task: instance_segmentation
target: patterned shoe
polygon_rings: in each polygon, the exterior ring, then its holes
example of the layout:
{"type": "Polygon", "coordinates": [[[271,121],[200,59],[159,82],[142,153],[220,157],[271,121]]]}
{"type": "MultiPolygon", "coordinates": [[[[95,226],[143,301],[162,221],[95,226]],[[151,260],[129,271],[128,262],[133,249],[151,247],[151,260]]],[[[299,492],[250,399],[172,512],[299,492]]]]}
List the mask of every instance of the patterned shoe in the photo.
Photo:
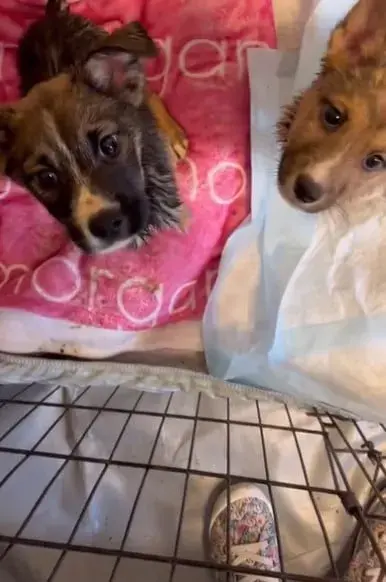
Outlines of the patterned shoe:
{"type": "MultiPolygon", "coordinates": [[[[230,565],[246,567],[273,572],[280,571],[277,538],[272,506],[262,491],[254,484],[241,483],[231,487],[230,494],[230,565]]],[[[209,525],[208,539],[211,558],[216,562],[224,565],[227,561],[227,491],[225,490],[219,496],[214,504],[209,525]]],[[[231,575],[229,579],[233,582],[246,582],[275,581],[275,578],[267,578],[260,574],[252,575],[231,575]]],[[[222,573],[217,575],[217,580],[226,579],[226,574],[222,573]]]]}
{"type": "Polygon", "coordinates": [[[377,497],[368,505],[367,513],[380,516],[380,519],[368,519],[367,523],[383,556],[385,563],[382,565],[379,558],[374,550],[369,538],[363,529],[360,530],[354,548],[353,557],[350,563],[346,577],[347,582],[382,582],[386,581],[386,488],[383,488],[380,492],[384,502],[383,504],[377,497]]]}

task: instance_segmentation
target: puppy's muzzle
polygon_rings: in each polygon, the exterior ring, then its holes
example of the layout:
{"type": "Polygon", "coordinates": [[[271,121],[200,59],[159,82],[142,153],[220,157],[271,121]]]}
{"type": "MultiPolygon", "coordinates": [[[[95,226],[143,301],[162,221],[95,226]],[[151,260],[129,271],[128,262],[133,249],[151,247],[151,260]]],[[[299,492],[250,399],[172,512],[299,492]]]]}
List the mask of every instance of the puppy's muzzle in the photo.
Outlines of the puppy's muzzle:
{"type": "Polygon", "coordinates": [[[70,233],[75,231],[74,241],[89,252],[105,251],[119,243],[126,241],[146,228],[148,223],[149,214],[147,204],[139,197],[121,197],[117,194],[113,200],[97,194],[93,194],[88,190],[82,189],[74,206],[72,226],[70,233]]]}
{"type": "Polygon", "coordinates": [[[310,205],[315,203],[319,201],[323,196],[323,190],[321,186],[310,176],[306,174],[301,174],[296,178],[294,185],[294,194],[297,201],[302,204],[306,205],[310,205]]]}
{"type": "Polygon", "coordinates": [[[132,207],[132,212],[126,214],[121,206],[109,208],[100,211],[89,219],[88,229],[92,236],[103,242],[113,244],[118,241],[128,238],[137,234],[147,226],[147,213],[141,211],[139,204],[137,208],[132,207]]]}
{"type": "Polygon", "coordinates": [[[283,184],[279,184],[279,188],[284,198],[288,200],[293,205],[307,213],[314,213],[319,212],[327,208],[331,203],[330,197],[323,185],[318,182],[308,173],[303,173],[299,175],[283,184]]]}
{"type": "Polygon", "coordinates": [[[128,217],[124,216],[120,208],[116,209],[112,208],[113,209],[102,210],[90,219],[88,228],[92,236],[102,241],[108,242],[120,240],[136,233],[131,233],[130,223],[128,217]]]}

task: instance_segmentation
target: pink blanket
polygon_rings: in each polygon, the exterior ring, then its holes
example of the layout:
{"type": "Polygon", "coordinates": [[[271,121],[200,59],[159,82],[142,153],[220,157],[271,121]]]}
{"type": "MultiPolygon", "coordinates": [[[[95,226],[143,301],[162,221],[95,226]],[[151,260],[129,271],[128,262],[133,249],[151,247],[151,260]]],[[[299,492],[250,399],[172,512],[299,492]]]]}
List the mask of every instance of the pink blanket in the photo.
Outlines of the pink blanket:
{"type": "MultiPolygon", "coordinates": [[[[142,329],[174,321],[201,316],[214,281],[220,255],[227,238],[248,213],[249,189],[249,107],[245,49],[254,46],[275,46],[275,36],[271,0],[79,0],[72,3],[73,10],[110,29],[134,19],[140,19],[160,45],[160,56],[148,71],[151,84],[163,97],[170,111],[186,130],[190,143],[189,157],[177,170],[182,196],[192,215],[187,233],[167,232],[159,234],[146,246],[137,251],[122,251],[99,257],[88,257],[80,253],[67,239],[62,229],[29,193],[4,178],[0,183],[0,308],[15,308],[54,318],[61,318],[75,323],[124,330],[142,329]]],[[[15,67],[15,51],[18,40],[28,24],[42,13],[42,0],[0,0],[0,101],[8,101],[17,97],[17,77],[15,67]]]]}

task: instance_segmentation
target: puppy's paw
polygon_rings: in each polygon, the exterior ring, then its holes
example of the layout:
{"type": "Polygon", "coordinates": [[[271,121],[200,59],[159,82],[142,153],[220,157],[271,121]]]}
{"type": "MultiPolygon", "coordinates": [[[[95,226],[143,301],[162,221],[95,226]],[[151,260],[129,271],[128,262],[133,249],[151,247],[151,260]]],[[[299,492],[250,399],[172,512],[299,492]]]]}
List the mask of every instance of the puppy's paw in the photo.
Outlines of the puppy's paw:
{"type": "Polygon", "coordinates": [[[181,208],[180,215],[180,222],[179,227],[182,233],[187,233],[190,227],[191,221],[191,213],[190,211],[184,203],[181,208]]]}
{"type": "Polygon", "coordinates": [[[186,157],[188,149],[188,141],[185,133],[182,128],[169,113],[160,97],[154,93],[148,93],[147,98],[147,102],[155,118],[159,128],[163,134],[169,145],[176,160],[180,160],[186,157]]]}
{"type": "Polygon", "coordinates": [[[186,157],[188,150],[189,145],[188,140],[184,131],[174,119],[170,119],[170,123],[168,127],[167,136],[172,150],[175,156],[176,160],[182,160],[186,157]]]}

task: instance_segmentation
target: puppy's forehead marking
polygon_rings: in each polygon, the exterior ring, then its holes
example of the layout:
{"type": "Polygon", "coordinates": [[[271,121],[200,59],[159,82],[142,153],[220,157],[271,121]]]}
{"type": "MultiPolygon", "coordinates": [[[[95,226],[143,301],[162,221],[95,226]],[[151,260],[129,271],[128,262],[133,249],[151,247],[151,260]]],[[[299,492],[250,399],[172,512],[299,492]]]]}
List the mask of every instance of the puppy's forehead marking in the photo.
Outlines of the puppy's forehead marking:
{"type": "Polygon", "coordinates": [[[309,173],[316,182],[322,184],[330,177],[331,171],[338,167],[343,158],[344,152],[341,154],[337,154],[320,162],[310,166],[309,173]]]}
{"type": "Polygon", "coordinates": [[[384,130],[386,125],[386,85],[383,89],[380,88],[376,91],[374,96],[376,100],[377,112],[377,127],[384,130]]]}
{"type": "Polygon", "coordinates": [[[62,74],[37,84],[20,100],[20,105],[23,109],[27,109],[35,107],[40,104],[44,103],[46,105],[49,103],[58,103],[58,95],[63,97],[71,92],[72,88],[71,77],[67,74],[62,74]]]}
{"type": "Polygon", "coordinates": [[[74,154],[73,154],[63,138],[54,116],[52,112],[47,109],[43,109],[41,112],[43,137],[43,141],[42,145],[50,149],[50,154],[54,159],[57,166],[61,167],[66,166],[70,171],[72,176],[76,181],[80,180],[79,170],[76,161],[74,154]],[[43,142],[47,139],[47,144],[43,142]]]}
{"type": "Polygon", "coordinates": [[[21,130],[19,134],[19,147],[28,157],[25,161],[25,171],[32,170],[39,162],[39,158],[45,158],[58,168],[67,168],[76,182],[80,180],[79,170],[76,160],[75,155],[66,139],[66,132],[77,132],[78,128],[71,115],[70,107],[71,101],[71,88],[68,83],[68,78],[64,75],[34,87],[19,103],[21,130]],[[67,125],[63,127],[63,118],[67,125]]]}

